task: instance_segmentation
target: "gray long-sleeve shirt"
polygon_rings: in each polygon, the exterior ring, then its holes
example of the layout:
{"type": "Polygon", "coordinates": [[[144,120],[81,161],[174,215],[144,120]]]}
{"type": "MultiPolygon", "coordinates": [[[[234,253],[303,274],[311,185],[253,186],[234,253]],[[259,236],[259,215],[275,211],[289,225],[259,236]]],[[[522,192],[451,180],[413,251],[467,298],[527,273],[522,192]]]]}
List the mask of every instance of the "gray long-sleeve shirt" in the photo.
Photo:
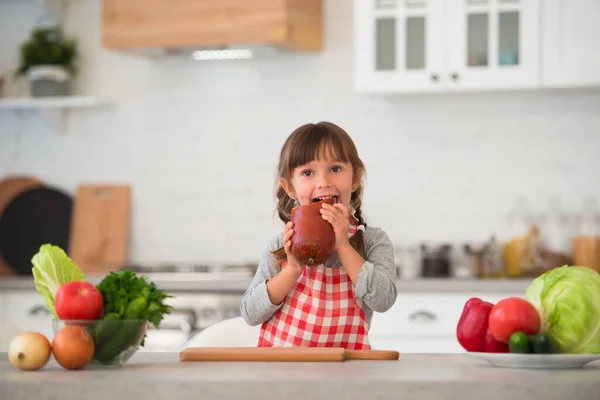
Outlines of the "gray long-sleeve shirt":
{"type": "MultiPolygon", "coordinates": [[[[353,288],[355,298],[362,300],[362,305],[369,327],[374,312],[385,312],[393,305],[397,297],[396,284],[397,275],[395,265],[393,245],[385,232],[381,228],[367,226],[364,233],[365,251],[366,261],[360,269],[357,280],[353,288]]],[[[266,281],[276,275],[282,269],[275,264],[275,258],[270,252],[282,247],[282,240],[283,234],[279,234],[270,241],[261,258],[255,275],[243,297],[241,305],[241,314],[243,318],[249,325],[256,326],[270,319],[283,304],[276,305],[272,304],[267,293],[266,281]]],[[[325,267],[334,267],[341,264],[335,251],[330,259],[325,263],[325,267]]]]}

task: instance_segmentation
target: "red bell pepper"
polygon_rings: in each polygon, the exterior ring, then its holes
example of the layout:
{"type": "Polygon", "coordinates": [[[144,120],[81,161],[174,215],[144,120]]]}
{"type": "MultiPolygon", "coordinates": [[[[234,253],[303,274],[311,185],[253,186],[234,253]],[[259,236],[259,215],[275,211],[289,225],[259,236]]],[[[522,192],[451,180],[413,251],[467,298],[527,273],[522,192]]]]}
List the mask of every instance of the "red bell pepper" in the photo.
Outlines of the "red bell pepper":
{"type": "Polygon", "coordinates": [[[484,343],[483,352],[492,353],[509,353],[509,346],[507,343],[501,342],[493,338],[488,328],[485,338],[484,343]]]}
{"type": "Polygon", "coordinates": [[[488,326],[488,317],[493,307],[492,303],[484,301],[478,298],[471,298],[466,302],[461,316],[458,323],[456,331],[458,341],[463,348],[470,352],[479,352],[484,350],[488,326]]]}

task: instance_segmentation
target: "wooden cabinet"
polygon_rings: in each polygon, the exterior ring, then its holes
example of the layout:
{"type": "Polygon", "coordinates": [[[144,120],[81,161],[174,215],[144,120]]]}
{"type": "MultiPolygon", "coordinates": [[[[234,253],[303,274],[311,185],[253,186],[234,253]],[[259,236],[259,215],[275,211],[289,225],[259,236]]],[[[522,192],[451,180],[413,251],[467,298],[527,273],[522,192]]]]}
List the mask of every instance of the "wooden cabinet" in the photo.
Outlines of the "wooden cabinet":
{"type": "Polygon", "coordinates": [[[542,12],[542,36],[543,56],[542,83],[544,87],[569,87],[596,86],[600,85],[600,43],[598,39],[600,35],[600,0],[545,0],[542,12]]]}
{"type": "Polygon", "coordinates": [[[492,89],[536,88],[539,84],[539,29],[540,13],[538,0],[354,0],[355,55],[355,85],[359,92],[386,93],[466,91],[492,89]]]}
{"type": "Polygon", "coordinates": [[[322,44],[321,30],[322,24],[322,0],[177,0],[156,0],[149,2],[145,0],[104,0],[102,5],[103,9],[103,42],[105,47],[119,49],[161,48],[180,49],[200,47],[247,46],[255,44],[264,45],[268,44],[293,49],[307,51],[320,51],[322,44]]]}

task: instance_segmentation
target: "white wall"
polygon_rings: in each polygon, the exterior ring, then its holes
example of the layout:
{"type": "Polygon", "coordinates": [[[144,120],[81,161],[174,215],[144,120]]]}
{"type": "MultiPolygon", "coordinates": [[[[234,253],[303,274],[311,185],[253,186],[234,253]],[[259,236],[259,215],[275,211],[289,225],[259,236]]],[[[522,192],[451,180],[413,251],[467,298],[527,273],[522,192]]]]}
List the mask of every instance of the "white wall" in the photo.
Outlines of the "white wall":
{"type": "MultiPolygon", "coordinates": [[[[101,49],[100,0],[71,1],[69,31],[79,37],[84,57],[79,91],[102,95],[115,101],[110,108],[75,111],[71,116],[67,134],[55,133],[36,116],[18,120],[11,112],[0,112],[0,174],[32,173],[72,193],[79,182],[130,182],[134,189],[131,257],[135,260],[177,261],[256,260],[270,237],[281,229],[275,217],[272,190],[278,151],[287,135],[297,126],[310,121],[329,120],[341,125],[353,136],[369,171],[363,208],[369,223],[385,228],[396,243],[420,240],[483,240],[500,228],[516,196],[525,196],[542,209],[550,196],[560,196],[571,211],[577,209],[586,195],[600,196],[600,93],[596,91],[385,97],[358,96],[352,89],[351,1],[326,0],[325,51],[316,55],[287,54],[268,59],[237,62],[200,63],[181,59],[152,60],[101,49]]],[[[16,66],[16,46],[24,39],[40,11],[36,1],[0,1],[0,71],[16,66]]],[[[22,83],[8,89],[19,91],[22,83]]]]}

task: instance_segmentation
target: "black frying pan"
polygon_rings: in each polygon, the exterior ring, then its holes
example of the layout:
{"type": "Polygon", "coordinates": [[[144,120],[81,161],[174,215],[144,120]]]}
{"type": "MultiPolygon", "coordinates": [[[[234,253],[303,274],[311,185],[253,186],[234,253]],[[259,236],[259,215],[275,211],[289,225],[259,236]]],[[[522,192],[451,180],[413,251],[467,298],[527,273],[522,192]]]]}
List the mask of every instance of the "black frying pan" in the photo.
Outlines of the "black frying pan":
{"type": "Polygon", "coordinates": [[[39,250],[40,246],[47,243],[61,247],[68,255],[68,249],[72,207],[73,202],[70,196],[54,188],[44,186],[23,192],[11,201],[0,216],[0,252],[6,263],[14,269],[20,275],[32,275],[32,266],[31,259],[39,250]]]}

